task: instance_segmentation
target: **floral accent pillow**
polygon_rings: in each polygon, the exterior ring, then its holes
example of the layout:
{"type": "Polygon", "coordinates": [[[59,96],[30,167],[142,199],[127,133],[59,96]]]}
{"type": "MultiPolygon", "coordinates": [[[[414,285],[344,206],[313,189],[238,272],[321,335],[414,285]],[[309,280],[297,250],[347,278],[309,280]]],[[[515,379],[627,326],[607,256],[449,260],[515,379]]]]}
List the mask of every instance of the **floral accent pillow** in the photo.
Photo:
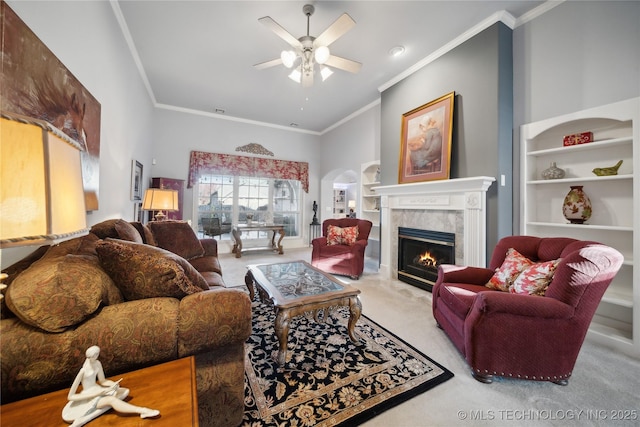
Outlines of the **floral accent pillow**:
{"type": "Polygon", "coordinates": [[[327,245],[338,245],[343,244],[351,246],[356,242],[358,235],[358,226],[346,227],[341,227],[329,225],[327,232],[327,245]]]}
{"type": "Polygon", "coordinates": [[[534,295],[544,296],[558,264],[560,259],[534,264],[524,269],[518,276],[509,288],[510,293],[534,295]]]}
{"type": "Polygon", "coordinates": [[[521,272],[526,268],[534,264],[534,263],[513,248],[509,248],[505,259],[500,267],[496,269],[494,274],[490,280],[485,285],[486,287],[506,292],[508,292],[511,285],[521,272]]]}

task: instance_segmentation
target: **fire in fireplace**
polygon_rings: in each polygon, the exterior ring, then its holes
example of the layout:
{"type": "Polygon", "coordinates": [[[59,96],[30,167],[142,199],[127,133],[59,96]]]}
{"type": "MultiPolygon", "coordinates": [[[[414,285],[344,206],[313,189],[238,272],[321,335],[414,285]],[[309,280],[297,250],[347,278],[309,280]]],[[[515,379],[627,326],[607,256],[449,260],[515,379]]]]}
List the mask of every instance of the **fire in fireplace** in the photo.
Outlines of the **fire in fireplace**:
{"type": "Polygon", "coordinates": [[[437,269],[440,264],[453,264],[455,260],[455,233],[399,227],[398,232],[398,279],[426,290],[431,291],[437,277],[437,269]]]}

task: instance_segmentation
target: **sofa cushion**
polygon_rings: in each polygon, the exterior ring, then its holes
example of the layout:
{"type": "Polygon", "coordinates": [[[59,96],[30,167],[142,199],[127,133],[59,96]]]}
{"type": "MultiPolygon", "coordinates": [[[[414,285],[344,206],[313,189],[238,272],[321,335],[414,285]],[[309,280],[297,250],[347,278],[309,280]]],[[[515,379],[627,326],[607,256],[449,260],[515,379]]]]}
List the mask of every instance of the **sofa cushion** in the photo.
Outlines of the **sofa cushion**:
{"type": "Polygon", "coordinates": [[[136,221],[130,223],[138,232],[142,238],[142,243],[148,244],[154,246],[158,246],[149,227],[141,222],[136,221]]]}
{"type": "Polygon", "coordinates": [[[111,220],[106,220],[91,227],[90,231],[99,237],[100,239],[113,238],[141,243],[143,242],[142,238],[140,234],[133,225],[126,221],[121,219],[109,219],[111,220]]]}
{"type": "Polygon", "coordinates": [[[560,259],[534,264],[524,269],[517,277],[509,288],[509,292],[519,294],[537,295],[542,296],[544,295],[553,277],[553,276],[560,259]]]}
{"type": "Polygon", "coordinates": [[[158,247],[168,250],[188,260],[194,258],[204,255],[204,249],[197,236],[189,224],[183,221],[155,221],[148,224],[152,232],[158,247]]]}
{"type": "Polygon", "coordinates": [[[63,256],[46,258],[34,263],[17,277],[6,291],[7,306],[25,323],[49,332],[60,332],[83,321],[89,317],[103,304],[108,305],[123,302],[122,295],[111,279],[100,267],[96,259],[92,257],[68,254],[63,256]]]}
{"type": "Polygon", "coordinates": [[[98,243],[96,249],[103,267],[120,289],[127,300],[133,300],[157,297],[168,297],[181,298],[189,294],[209,289],[207,282],[197,270],[185,259],[169,251],[153,246],[109,238],[98,243]]]}
{"type": "Polygon", "coordinates": [[[491,289],[494,289],[502,291],[509,291],[510,286],[520,273],[520,272],[534,263],[513,248],[508,248],[507,255],[501,266],[497,268],[494,274],[485,286],[491,289]]]}
{"type": "Polygon", "coordinates": [[[327,245],[347,245],[351,246],[356,242],[358,235],[358,226],[346,227],[340,227],[332,225],[329,225],[327,231],[327,245]]]}

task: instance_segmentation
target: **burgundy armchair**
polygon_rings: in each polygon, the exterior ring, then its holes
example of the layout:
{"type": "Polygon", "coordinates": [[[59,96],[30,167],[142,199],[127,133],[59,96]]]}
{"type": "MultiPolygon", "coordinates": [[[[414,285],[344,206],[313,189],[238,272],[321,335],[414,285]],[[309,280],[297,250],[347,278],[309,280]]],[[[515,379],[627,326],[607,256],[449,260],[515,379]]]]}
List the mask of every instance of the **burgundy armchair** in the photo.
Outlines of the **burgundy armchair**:
{"type": "Polygon", "coordinates": [[[353,280],[358,280],[364,269],[364,255],[372,225],[372,222],[367,220],[350,218],[326,219],[322,225],[322,236],[312,240],[312,255],[311,264],[315,267],[323,271],[334,274],[350,276],[353,280]],[[358,237],[353,245],[340,244],[334,245],[327,245],[328,228],[331,225],[343,228],[357,226],[358,228],[358,237]]]}
{"type": "Polygon", "coordinates": [[[567,384],[591,321],[605,291],[621,266],[623,257],[617,250],[594,242],[563,238],[541,238],[529,236],[510,236],[500,240],[496,246],[488,268],[440,265],[432,297],[432,310],[439,327],[446,333],[470,366],[474,378],[481,382],[490,383],[494,376],[553,382],[562,385],[567,384]],[[544,296],[518,294],[491,289],[484,286],[502,264],[509,248],[513,248],[532,261],[541,262],[560,259],[544,296]]]}

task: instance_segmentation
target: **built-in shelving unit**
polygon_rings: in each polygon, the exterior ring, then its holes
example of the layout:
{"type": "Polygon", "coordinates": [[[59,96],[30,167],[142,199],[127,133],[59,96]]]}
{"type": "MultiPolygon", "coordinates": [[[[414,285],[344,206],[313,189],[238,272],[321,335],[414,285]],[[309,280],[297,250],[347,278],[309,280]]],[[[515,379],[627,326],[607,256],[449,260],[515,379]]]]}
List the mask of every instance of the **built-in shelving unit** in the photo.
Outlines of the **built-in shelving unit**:
{"type": "Polygon", "coordinates": [[[342,189],[333,189],[333,214],[334,218],[344,218],[347,214],[347,207],[346,190],[342,189]]]}
{"type": "Polygon", "coordinates": [[[629,100],[524,125],[521,129],[521,202],[523,218],[521,226],[521,234],[541,236],[563,236],[586,240],[594,240],[618,249],[624,256],[623,266],[606,292],[592,322],[589,333],[590,337],[632,355],[640,356],[640,269],[633,257],[640,252],[640,114],[640,97],[629,100]],[[562,215],[562,203],[571,185],[581,185],[591,201],[593,214],[585,224],[571,224],[562,215]],[[592,131],[594,142],[563,147],[563,136],[592,131]],[[552,161],[566,171],[563,179],[545,180],[541,177],[542,171],[549,167],[552,161]],[[620,160],[624,160],[615,176],[596,176],[592,169],[615,165],[620,160]]]}
{"type": "Polygon", "coordinates": [[[361,210],[360,214],[361,218],[369,220],[374,224],[369,236],[369,242],[367,247],[366,256],[380,260],[380,196],[376,194],[372,188],[380,185],[379,179],[380,173],[380,161],[365,163],[361,165],[361,192],[360,190],[361,199],[360,204],[361,210]]]}

